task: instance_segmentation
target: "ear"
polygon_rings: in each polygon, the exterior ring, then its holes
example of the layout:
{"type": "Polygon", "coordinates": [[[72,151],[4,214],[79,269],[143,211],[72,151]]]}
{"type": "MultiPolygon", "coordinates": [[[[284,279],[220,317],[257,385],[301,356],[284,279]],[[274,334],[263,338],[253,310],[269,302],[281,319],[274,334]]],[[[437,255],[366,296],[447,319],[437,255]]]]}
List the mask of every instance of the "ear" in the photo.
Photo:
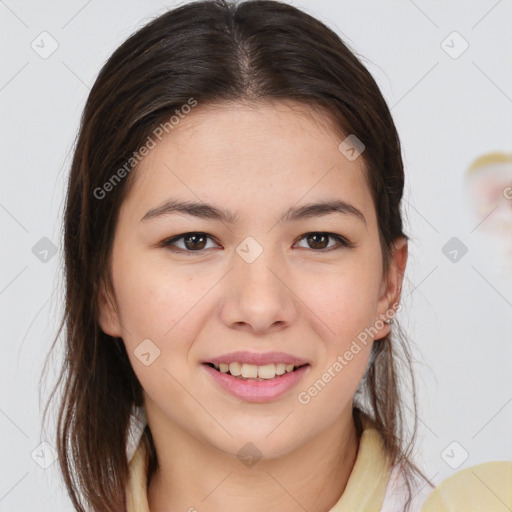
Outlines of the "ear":
{"type": "Polygon", "coordinates": [[[392,320],[398,309],[400,300],[404,273],[406,266],[408,254],[408,247],[406,238],[400,237],[394,241],[387,274],[383,276],[380,291],[377,311],[376,326],[380,327],[382,323],[382,327],[376,335],[374,339],[380,339],[388,335],[391,329],[389,324],[384,323],[387,320],[392,320]]]}
{"type": "Polygon", "coordinates": [[[98,321],[103,332],[113,337],[121,337],[121,324],[119,318],[118,309],[116,304],[114,295],[110,290],[106,283],[104,278],[102,278],[100,284],[98,295],[98,300],[99,316],[98,321]]]}

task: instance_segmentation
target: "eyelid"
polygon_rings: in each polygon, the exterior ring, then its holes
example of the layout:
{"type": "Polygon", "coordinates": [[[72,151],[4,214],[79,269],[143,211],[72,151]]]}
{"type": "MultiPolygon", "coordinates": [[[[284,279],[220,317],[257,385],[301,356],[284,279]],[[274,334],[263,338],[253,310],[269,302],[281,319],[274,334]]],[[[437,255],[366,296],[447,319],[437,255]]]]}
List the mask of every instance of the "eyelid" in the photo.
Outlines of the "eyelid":
{"type": "MultiPolygon", "coordinates": [[[[315,249],[304,247],[300,249],[308,249],[311,251],[319,253],[325,253],[344,248],[354,248],[356,245],[340,234],[324,231],[309,231],[299,236],[295,241],[294,245],[298,242],[304,239],[309,235],[314,234],[322,234],[337,241],[339,245],[322,249],[315,249]]],[[[198,231],[190,231],[175,235],[162,241],[159,245],[165,248],[170,248],[171,252],[184,253],[201,253],[205,252],[205,249],[195,251],[182,249],[171,244],[189,235],[202,235],[210,239],[217,244],[216,238],[207,233],[198,231]]]]}

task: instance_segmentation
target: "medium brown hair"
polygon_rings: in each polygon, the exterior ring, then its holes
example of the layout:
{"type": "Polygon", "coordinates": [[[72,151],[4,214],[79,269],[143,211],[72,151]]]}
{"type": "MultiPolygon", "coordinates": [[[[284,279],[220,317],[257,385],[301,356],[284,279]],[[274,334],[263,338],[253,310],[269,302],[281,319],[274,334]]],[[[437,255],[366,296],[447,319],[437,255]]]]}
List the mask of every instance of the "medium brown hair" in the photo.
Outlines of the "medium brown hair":
{"type": "MultiPolygon", "coordinates": [[[[91,90],[83,112],[69,178],[64,216],[65,298],[64,315],[51,351],[64,329],[64,359],[60,374],[45,409],[44,416],[58,386],[64,390],[59,400],[56,446],[66,487],[76,511],[119,512],[125,510],[125,488],[129,468],[125,450],[131,406],[143,404],[142,387],[132,369],[122,339],[110,337],[101,330],[98,320],[99,288],[110,282],[109,262],[118,212],[132,179],[120,179],[100,197],[98,193],[119,169],[142,147],[157,127],[193,98],[200,104],[228,101],[294,101],[328,114],[341,134],[354,134],[366,145],[362,156],[377,215],[384,271],[388,266],[393,242],[404,236],[400,207],[404,184],[404,175],[399,138],[389,110],[374,79],[352,50],[326,25],[297,8],[278,1],[247,1],[236,4],[222,0],[207,0],[185,4],[154,19],[124,42],[105,63],[91,90]]],[[[395,324],[392,334],[374,342],[368,367],[354,399],[353,418],[360,437],[363,416],[371,418],[382,435],[385,449],[393,463],[402,462],[409,489],[409,505],[413,473],[425,478],[410,457],[416,433],[416,403],[412,359],[408,344],[395,324]],[[404,403],[400,391],[400,379],[408,375],[413,406],[414,425],[409,445],[405,443],[404,403]],[[402,375],[399,365],[400,359],[406,372],[402,375]]],[[[149,476],[158,463],[149,425],[141,438],[150,455],[149,476]]]]}

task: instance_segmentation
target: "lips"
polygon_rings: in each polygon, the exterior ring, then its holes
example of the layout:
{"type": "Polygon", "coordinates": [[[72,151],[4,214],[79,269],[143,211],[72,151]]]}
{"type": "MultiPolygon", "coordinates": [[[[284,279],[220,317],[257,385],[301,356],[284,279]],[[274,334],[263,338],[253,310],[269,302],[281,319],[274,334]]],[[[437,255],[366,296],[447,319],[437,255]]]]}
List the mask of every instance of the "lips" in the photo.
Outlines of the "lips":
{"type": "Polygon", "coordinates": [[[262,353],[242,351],[228,353],[208,359],[202,362],[202,366],[215,384],[225,392],[247,402],[260,403],[276,400],[298,385],[310,368],[310,363],[304,358],[288,353],[275,351],[262,353]]]}

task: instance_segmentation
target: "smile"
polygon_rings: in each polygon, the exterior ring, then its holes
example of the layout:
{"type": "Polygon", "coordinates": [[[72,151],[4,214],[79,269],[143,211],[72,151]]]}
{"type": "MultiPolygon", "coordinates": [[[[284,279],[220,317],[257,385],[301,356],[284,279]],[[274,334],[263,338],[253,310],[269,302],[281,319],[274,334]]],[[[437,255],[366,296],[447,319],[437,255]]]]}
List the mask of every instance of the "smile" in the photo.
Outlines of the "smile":
{"type": "Polygon", "coordinates": [[[309,363],[298,366],[279,363],[259,366],[250,364],[230,363],[205,363],[201,365],[209,375],[216,387],[229,394],[247,402],[263,403],[277,399],[293,388],[300,382],[310,367],[309,363]],[[232,371],[239,375],[232,375],[232,371]]]}

